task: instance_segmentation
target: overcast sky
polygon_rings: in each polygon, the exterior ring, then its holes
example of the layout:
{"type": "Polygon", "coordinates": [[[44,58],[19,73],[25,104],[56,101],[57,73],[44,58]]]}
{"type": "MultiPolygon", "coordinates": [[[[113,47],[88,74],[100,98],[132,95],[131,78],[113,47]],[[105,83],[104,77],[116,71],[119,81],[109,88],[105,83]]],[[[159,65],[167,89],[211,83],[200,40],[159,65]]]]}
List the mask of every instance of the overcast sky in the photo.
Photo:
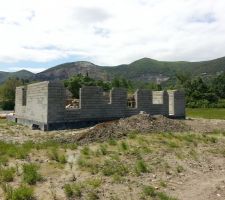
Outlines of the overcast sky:
{"type": "Polygon", "coordinates": [[[92,62],[99,65],[115,65],[125,63],[129,63],[139,58],[147,57],[159,60],[165,60],[172,61],[179,60],[194,61],[207,60],[225,56],[225,0],[0,0],[0,71],[15,71],[23,68],[34,72],[38,72],[61,63],[75,61],[84,60],[92,62]]]}

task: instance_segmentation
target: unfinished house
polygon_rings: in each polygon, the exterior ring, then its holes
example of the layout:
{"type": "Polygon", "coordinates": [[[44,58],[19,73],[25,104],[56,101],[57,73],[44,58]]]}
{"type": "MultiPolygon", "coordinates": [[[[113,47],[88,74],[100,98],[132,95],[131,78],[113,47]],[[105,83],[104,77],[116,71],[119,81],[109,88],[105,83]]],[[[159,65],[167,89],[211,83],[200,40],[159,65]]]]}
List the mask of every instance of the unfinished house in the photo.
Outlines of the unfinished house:
{"type": "Polygon", "coordinates": [[[87,86],[80,88],[79,100],[76,100],[77,106],[66,106],[67,99],[66,98],[66,90],[62,84],[58,82],[44,81],[46,82],[41,82],[19,87],[16,88],[15,119],[17,123],[27,125],[33,128],[40,129],[45,131],[50,130],[83,127],[100,122],[122,118],[137,114],[143,111],[151,115],[162,115],[175,118],[185,118],[185,102],[184,93],[180,91],[161,91],[153,92],[149,90],[137,90],[132,98],[128,98],[127,91],[122,88],[114,88],[107,94],[104,93],[102,88],[94,86],[87,86]]]}

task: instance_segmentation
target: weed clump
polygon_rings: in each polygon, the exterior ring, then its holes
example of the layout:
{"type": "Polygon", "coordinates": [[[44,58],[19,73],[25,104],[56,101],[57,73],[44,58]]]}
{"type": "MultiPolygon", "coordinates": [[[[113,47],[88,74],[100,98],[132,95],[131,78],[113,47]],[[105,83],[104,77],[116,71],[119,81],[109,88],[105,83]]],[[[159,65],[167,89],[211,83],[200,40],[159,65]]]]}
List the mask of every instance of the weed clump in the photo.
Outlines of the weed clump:
{"type": "Polygon", "coordinates": [[[111,138],[111,139],[108,140],[108,144],[112,146],[116,146],[117,145],[117,141],[116,140],[111,138]]]}
{"type": "Polygon", "coordinates": [[[128,144],[124,141],[123,140],[120,144],[120,149],[123,151],[127,151],[129,148],[128,144]]]}
{"type": "Polygon", "coordinates": [[[0,181],[3,182],[12,182],[14,178],[15,173],[15,169],[14,168],[10,168],[6,169],[0,168],[0,181]]]}
{"type": "Polygon", "coordinates": [[[86,156],[89,156],[91,152],[90,148],[88,146],[84,146],[81,150],[81,153],[86,156]]]}
{"type": "Polygon", "coordinates": [[[70,184],[66,184],[65,186],[64,184],[64,191],[67,197],[69,198],[73,196],[74,194],[74,192],[70,184]]]}
{"type": "Polygon", "coordinates": [[[86,195],[86,198],[84,199],[96,200],[94,199],[99,199],[98,195],[97,194],[97,187],[98,189],[101,185],[101,180],[99,179],[88,179],[84,181],[79,183],[71,184],[66,184],[64,187],[64,191],[68,199],[69,198],[79,198],[86,195]]]}
{"type": "Polygon", "coordinates": [[[37,170],[38,170],[39,167],[37,165],[33,164],[24,164],[23,167],[23,178],[24,182],[29,184],[32,185],[37,184],[35,183],[39,181],[42,180],[42,178],[40,174],[39,174],[37,170]]]}
{"type": "Polygon", "coordinates": [[[6,184],[5,185],[1,185],[2,188],[5,194],[6,199],[9,200],[33,200],[34,198],[34,194],[33,189],[27,186],[23,185],[22,185],[17,188],[15,188],[15,189],[10,186],[6,184]]]}
{"type": "Polygon", "coordinates": [[[102,168],[102,173],[106,176],[111,176],[116,174],[121,176],[125,176],[128,172],[128,167],[120,161],[116,160],[106,160],[103,165],[102,168]]]}
{"type": "Polygon", "coordinates": [[[180,173],[184,171],[184,168],[180,165],[176,167],[177,172],[180,173]]]}
{"type": "Polygon", "coordinates": [[[60,163],[63,164],[67,163],[67,162],[66,158],[64,154],[60,154],[57,148],[55,147],[53,147],[49,153],[49,157],[50,159],[60,163]]]}
{"type": "Polygon", "coordinates": [[[82,169],[86,170],[92,173],[93,174],[97,174],[99,171],[99,164],[94,162],[87,159],[84,158],[86,157],[81,156],[77,161],[78,166],[82,169]]]}
{"type": "Polygon", "coordinates": [[[147,165],[144,160],[138,160],[137,162],[136,160],[135,169],[135,173],[138,175],[142,174],[140,173],[145,173],[149,172],[149,170],[147,166],[147,165]]]}
{"type": "Polygon", "coordinates": [[[161,200],[177,200],[176,198],[168,196],[168,195],[163,192],[160,192],[156,191],[156,189],[154,187],[150,186],[144,186],[142,192],[143,190],[143,194],[142,196],[145,200],[145,197],[150,197],[154,199],[161,200]]]}

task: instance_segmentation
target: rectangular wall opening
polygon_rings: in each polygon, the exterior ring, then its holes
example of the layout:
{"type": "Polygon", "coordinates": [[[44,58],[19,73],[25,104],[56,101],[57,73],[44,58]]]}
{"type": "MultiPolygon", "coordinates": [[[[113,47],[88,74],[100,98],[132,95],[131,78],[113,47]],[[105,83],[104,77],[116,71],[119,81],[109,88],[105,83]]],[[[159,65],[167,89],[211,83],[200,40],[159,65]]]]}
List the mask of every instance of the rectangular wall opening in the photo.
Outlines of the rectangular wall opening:
{"type": "Polygon", "coordinates": [[[127,107],[130,108],[136,108],[136,101],[135,96],[133,93],[132,95],[128,94],[127,101],[127,107]]]}
{"type": "Polygon", "coordinates": [[[79,109],[80,107],[80,97],[78,98],[73,97],[72,93],[68,90],[66,90],[66,94],[65,107],[67,110],[75,109],[79,109]]]}
{"type": "Polygon", "coordinates": [[[22,91],[22,106],[26,106],[27,102],[27,92],[26,88],[23,88],[22,91]]]}

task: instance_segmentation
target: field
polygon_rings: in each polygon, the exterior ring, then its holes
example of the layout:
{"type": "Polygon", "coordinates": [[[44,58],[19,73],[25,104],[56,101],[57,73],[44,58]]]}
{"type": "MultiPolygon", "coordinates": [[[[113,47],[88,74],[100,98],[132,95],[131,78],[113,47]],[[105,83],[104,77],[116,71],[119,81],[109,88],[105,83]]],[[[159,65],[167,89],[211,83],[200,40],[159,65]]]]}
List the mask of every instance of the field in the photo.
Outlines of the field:
{"type": "MultiPolygon", "coordinates": [[[[38,200],[47,199],[51,200],[82,199],[93,200],[98,199],[121,200],[127,199],[134,200],[138,199],[143,200],[147,199],[158,200],[187,200],[192,199],[200,200],[225,199],[225,134],[224,129],[225,125],[223,120],[203,120],[168,120],[164,119],[163,124],[169,128],[179,128],[179,132],[173,131],[167,131],[155,132],[151,129],[129,130],[122,133],[118,125],[116,129],[119,133],[116,138],[111,136],[103,138],[102,135],[93,139],[93,135],[87,135],[92,131],[100,131],[95,135],[104,134],[116,124],[107,123],[92,129],[72,130],[45,132],[35,130],[0,119],[0,199],[17,200],[27,200],[34,199],[38,200]],[[89,140],[81,140],[85,137],[89,137],[89,140]],[[211,125],[205,129],[205,124],[211,125]]],[[[126,122],[133,124],[134,120],[142,129],[148,123],[159,120],[150,118],[150,121],[145,121],[145,117],[140,117],[140,122],[137,117],[118,122],[124,127],[126,122]]]]}
{"type": "Polygon", "coordinates": [[[197,117],[208,119],[225,119],[225,108],[197,108],[191,109],[193,108],[187,108],[186,110],[188,118],[189,117],[194,117],[199,118],[197,117]]]}

